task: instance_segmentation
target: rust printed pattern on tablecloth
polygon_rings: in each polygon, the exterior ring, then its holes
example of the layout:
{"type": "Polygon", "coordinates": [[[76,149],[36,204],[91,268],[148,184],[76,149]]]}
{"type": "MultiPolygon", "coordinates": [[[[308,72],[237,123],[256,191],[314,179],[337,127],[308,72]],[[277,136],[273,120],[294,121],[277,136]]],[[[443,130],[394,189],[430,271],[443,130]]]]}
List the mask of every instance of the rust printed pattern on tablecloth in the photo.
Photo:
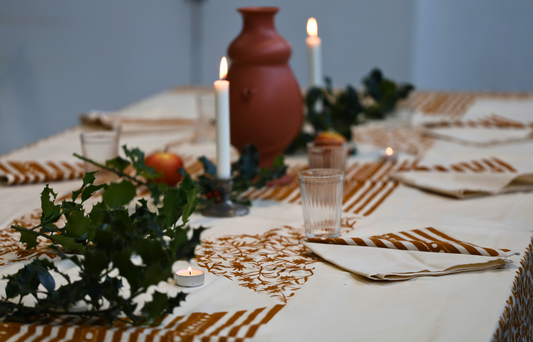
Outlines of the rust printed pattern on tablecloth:
{"type": "Polygon", "coordinates": [[[51,244],[44,237],[38,237],[39,244],[36,248],[26,251],[25,248],[25,244],[19,243],[20,233],[9,227],[12,225],[18,225],[27,228],[37,226],[40,222],[41,212],[40,210],[36,210],[31,213],[14,220],[6,226],[8,227],[0,230],[0,266],[3,266],[9,263],[29,260],[44,255],[54,259],[58,254],[47,247],[51,244]]]}
{"type": "Polygon", "coordinates": [[[520,262],[520,265],[513,283],[512,291],[498,324],[496,331],[493,336],[492,342],[510,342],[533,341],[533,253],[532,249],[533,243],[533,237],[520,262]]]}
{"type": "Polygon", "coordinates": [[[426,228],[400,232],[368,237],[349,237],[327,238],[306,238],[304,241],[315,243],[319,243],[345,245],[365,247],[384,248],[424,252],[443,253],[461,254],[498,257],[499,256],[507,257],[518,253],[513,252],[508,249],[497,249],[482,247],[456,239],[441,231],[432,227],[426,227],[426,228]]]}
{"type": "Polygon", "coordinates": [[[280,304],[269,307],[265,307],[249,310],[217,312],[213,313],[196,312],[184,316],[168,315],[159,327],[134,327],[121,322],[116,322],[110,327],[105,320],[84,318],[72,316],[55,317],[42,320],[32,324],[15,323],[7,322],[0,323],[0,342],[21,342],[29,340],[36,341],[69,341],[84,342],[113,341],[126,341],[131,342],[152,341],[171,342],[178,341],[187,342],[195,340],[204,342],[215,341],[246,341],[254,336],[259,328],[269,322],[284,306],[280,304]]]}
{"type": "MultiPolygon", "coordinates": [[[[303,228],[298,229],[290,226],[285,226],[280,228],[275,228],[261,234],[242,234],[202,240],[202,245],[196,250],[196,260],[199,266],[216,275],[223,276],[236,282],[240,285],[254,291],[266,293],[284,303],[288,301],[314,273],[312,265],[318,261],[317,257],[307,251],[300,241],[304,236],[303,228]]],[[[356,222],[354,218],[343,218],[341,224],[343,233],[352,230],[356,222]]]]}

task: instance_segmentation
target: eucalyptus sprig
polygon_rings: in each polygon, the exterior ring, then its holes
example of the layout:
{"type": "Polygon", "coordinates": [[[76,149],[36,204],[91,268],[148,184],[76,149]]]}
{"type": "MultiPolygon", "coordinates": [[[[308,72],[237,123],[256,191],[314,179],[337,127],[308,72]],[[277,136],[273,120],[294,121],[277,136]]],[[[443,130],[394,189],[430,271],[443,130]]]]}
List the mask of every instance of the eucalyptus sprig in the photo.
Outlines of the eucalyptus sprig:
{"type": "Polygon", "coordinates": [[[138,149],[129,150],[124,145],[124,151],[129,160],[118,158],[101,165],[85,158],[81,158],[123,177],[120,182],[96,185],[95,171],[86,173],[81,188],[73,192],[71,198],[56,204],[57,194],[47,185],[41,193],[42,216],[38,225],[30,228],[11,226],[21,234],[20,242],[25,243],[27,250],[37,247],[39,236],[47,239],[60,258],[69,260],[79,267],[79,275],[74,279],[47,259],[34,259],[15,274],[5,277],[7,283],[5,296],[0,301],[0,317],[23,322],[35,317],[65,314],[104,318],[111,323],[115,320],[123,320],[135,324],[156,324],[182,302],[187,294],[180,292],[174,298],[157,291],[152,292],[152,299],[144,303],[142,309],[137,309],[139,297],[148,293],[149,288],[173,277],[172,266],[176,260],[189,260],[194,257],[194,249],[200,242],[200,235],[204,228],[191,229],[187,224],[197,204],[198,187],[189,176],[185,176],[179,187],[171,188],[151,181],[160,176],[144,164],[144,154],[138,149]],[[146,199],[139,199],[134,208],[127,207],[136,198],[136,188],[141,185],[147,186],[158,209],[151,212],[146,199]],[[101,200],[88,209],[88,200],[101,192],[101,200]],[[22,302],[28,296],[35,302],[35,306],[28,306],[22,302]],[[133,176],[124,172],[130,165],[135,170],[133,176]],[[126,282],[129,286],[129,291],[122,291],[126,282]],[[61,286],[54,280],[63,278],[61,286]]]}

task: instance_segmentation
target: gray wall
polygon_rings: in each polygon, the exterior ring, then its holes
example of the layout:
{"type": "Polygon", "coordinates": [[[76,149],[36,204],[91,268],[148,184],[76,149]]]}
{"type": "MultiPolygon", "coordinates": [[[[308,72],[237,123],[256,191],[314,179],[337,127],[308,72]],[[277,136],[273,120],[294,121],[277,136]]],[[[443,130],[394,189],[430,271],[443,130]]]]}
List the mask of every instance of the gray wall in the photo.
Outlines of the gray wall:
{"type": "Polygon", "coordinates": [[[440,89],[533,90],[533,0],[502,1],[498,0],[264,0],[206,0],[200,6],[198,0],[102,0],[80,1],[48,0],[0,0],[0,154],[76,124],[78,113],[92,109],[114,110],[141,98],[173,86],[191,83],[211,84],[218,76],[218,64],[228,45],[240,32],[242,22],[236,7],[258,5],[277,6],[281,8],[275,20],[278,30],[293,46],[291,65],[301,85],[307,85],[306,65],[305,28],[307,19],[312,16],[317,18],[323,45],[324,73],[332,77],[335,85],[356,84],[372,67],[379,66],[388,76],[401,81],[413,81],[419,88],[440,89]]]}
{"type": "Polygon", "coordinates": [[[492,0],[417,0],[415,16],[416,20],[413,56],[412,60],[413,82],[421,88],[432,89],[482,90],[503,91],[533,91],[533,0],[514,0],[510,1],[492,0]]]}
{"type": "Polygon", "coordinates": [[[126,105],[138,99],[175,85],[189,83],[190,50],[189,19],[190,5],[182,0],[97,0],[85,1],[41,0],[0,0],[0,154],[74,125],[78,122],[77,113],[93,109],[113,110],[126,105]]]}

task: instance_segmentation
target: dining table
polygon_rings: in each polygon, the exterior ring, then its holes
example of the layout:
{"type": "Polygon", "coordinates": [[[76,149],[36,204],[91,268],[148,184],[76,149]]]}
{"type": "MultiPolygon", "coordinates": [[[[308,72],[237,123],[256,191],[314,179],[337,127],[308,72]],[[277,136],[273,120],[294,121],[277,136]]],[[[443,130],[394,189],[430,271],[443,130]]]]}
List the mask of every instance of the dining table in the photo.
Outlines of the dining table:
{"type": "MultiPolygon", "coordinates": [[[[372,122],[353,128],[353,140],[358,152],[349,158],[344,175],[341,236],[375,236],[431,227],[448,229],[462,240],[488,247],[516,251],[502,267],[445,274],[425,274],[407,279],[371,279],[327,260],[306,247],[302,203],[297,174],[308,167],[305,154],[287,155],[285,159],[291,179],[284,184],[249,189],[241,195],[252,202],[249,214],[241,217],[214,218],[195,213],[190,218],[190,225],[207,227],[191,262],[179,261],[174,266],[176,270],[191,267],[205,271],[205,283],[199,287],[181,288],[172,280],[157,284],[158,291],[174,294],[182,291],[188,294],[185,301],[156,326],[135,326],[119,321],[112,324],[88,317],[65,315],[23,323],[6,321],[0,323],[0,341],[56,342],[61,341],[481,341],[533,341],[533,191],[522,191],[464,198],[455,198],[407,184],[391,175],[400,172],[416,175],[512,174],[522,170],[533,172],[533,138],[465,143],[459,135],[446,138],[425,132],[420,128],[449,128],[461,135],[461,129],[507,131],[518,124],[533,129],[533,93],[452,92],[416,90],[410,97],[412,118],[409,124],[391,127],[387,122],[372,122]],[[392,145],[398,158],[380,159],[378,150],[392,145]],[[506,116],[507,111],[519,116],[506,116]]],[[[113,129],[122,124],[120,144],[142,149],[147,155],[165,149],[181,156],[187,172],[194,177],[204,172],[199,157],[204,156],[214,161],[216,153],[212,90],[201,87],[176,87],[148,97],[112,113],[85,113],[79,125],[0,156],[0,175],[5,175],[0,187],[0,275],[7,276],[35,258],[60,259],[44,243],[27,251],[10,225],[33,226],[40,220],[40,194],[46,183],[58,194],[57,201],[67,197],[81,185],[84,166],[72,153],[81,154],[80,133],[89,130],[113,129]],[[161,125],[150,125],[152,118],[168,120],[161,125]]],[[[233,148],[231,158],[235,161],[240,154],[233,148]]],[[[4,292],[6,282],[2,279],[0,295],[4,292]]]]}

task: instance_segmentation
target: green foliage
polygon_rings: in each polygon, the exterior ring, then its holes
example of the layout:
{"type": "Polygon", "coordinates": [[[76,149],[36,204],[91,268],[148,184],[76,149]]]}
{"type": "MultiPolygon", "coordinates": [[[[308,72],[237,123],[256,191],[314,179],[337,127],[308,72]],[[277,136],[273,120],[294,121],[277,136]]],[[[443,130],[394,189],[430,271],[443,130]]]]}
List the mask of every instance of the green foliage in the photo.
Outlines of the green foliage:
{"type": "Polygon", "coordinates": [[[175,298],[156,291],[141,310],[137,310],[136,298],[146,293],[149,287],[172,278],[172,264],[178,260],[189,260],[194,257],[194,249],[200,242],[201,227],[188,234],[191,229],[186,225],[191,213],[195,210],[199,188],[187,175],[179,187],[171,189],[152,185],[150,181],[157,177],[152,168],[146,167],[142,150],[123,148],[130,160],[116,158],[101,166],[123,177],[121,182],[108,185],[96,185],[94,172],[85,174],[81,188],[73,192],[72,199],[64,200],[60,205],[55,203],[57,194],[46,185],[41,195],[42,218],[39,225],[29,229],[18,226],[11,226],[21,233],[20,242],[25,243],[27,249],[36,248],[39,236],[49,239],[61,258],[70,260],[79,267],[79,276],[73,281],[67,275],[56,268],[54,263],[44,259],[35,259],[13,275],[7,276],[6,296],[0,300],[0,316],[9,320],[26,321],[33,317],[63,314],[69,314],[104,318],[111,322],[125,316],[132,324],[156,324],[182,302],[186,295],[180,292],[175,298]],[[139,199],[134,209],[126,208],[136,195],[136,187],[140,185],[148,186],[154,203],[162,203],[156,212],[149,211],[147,199],[139,199]],[[102,192],[102,200],[88,209],[84,209],[83,203],[98,192],[102,192]],[[33,297],[36,306],[25,306],[21,300],[26,296],[33,297]],[[66,284],[58,286],[53,276],[65,278],[66,284]],[[132,176],[123,173],[132,164],[136,174],[132,176]],[[126,282],[129,286],[129,297],[120,291],[126,282]],[[58,222],[63,216],[67,223],[61,228],[58,222]]]}
{"type": "MultiPolygon", "coordinates": [[[[243,200],[239,198],[240,194],[252,187],[257,188],[262,188],[269,182],[278,179],[286,173],[287,167],[284,162],[284,156],[278,156],[271,166],[259,168],[259,153],[255,146],[250,144],[245,146],[241,152],[239,160],[232,164],[233,188],[230,197],[232,201],[247,205],[251,205],[250,200],[243,200]]],[[[217,169],[207,158],[202,157],[198,159],[204,165],[204,174],[198,177],[198,184],[200,188],[199,207],[202,208],[211,203],[221,200],[214,183],[217,169]]]]}
{"type": "Polygon", "coordinates": [[[352,141],[352,134],[351,127],[372,120],[383,119],[395,109],[398,101],[405,99],[414,88],[411,84],[398,84],[384,77],[380,69],[374,69],[363,80],[364,90],[361,95],[350,85],[338,92],[333,91],[331,80],[326,77],[326,86],[322,88],[313,87],[309,89],[304,99],[307,108],[307,112],[304,123],[312,129],[307,131],[302,130],[287,149],[286,153],[292,153],[298,150],[305,150],[306,144],[314,140],[317,135],[325,131],[335,131],[343,135],[348,141],[352,141]]]}

